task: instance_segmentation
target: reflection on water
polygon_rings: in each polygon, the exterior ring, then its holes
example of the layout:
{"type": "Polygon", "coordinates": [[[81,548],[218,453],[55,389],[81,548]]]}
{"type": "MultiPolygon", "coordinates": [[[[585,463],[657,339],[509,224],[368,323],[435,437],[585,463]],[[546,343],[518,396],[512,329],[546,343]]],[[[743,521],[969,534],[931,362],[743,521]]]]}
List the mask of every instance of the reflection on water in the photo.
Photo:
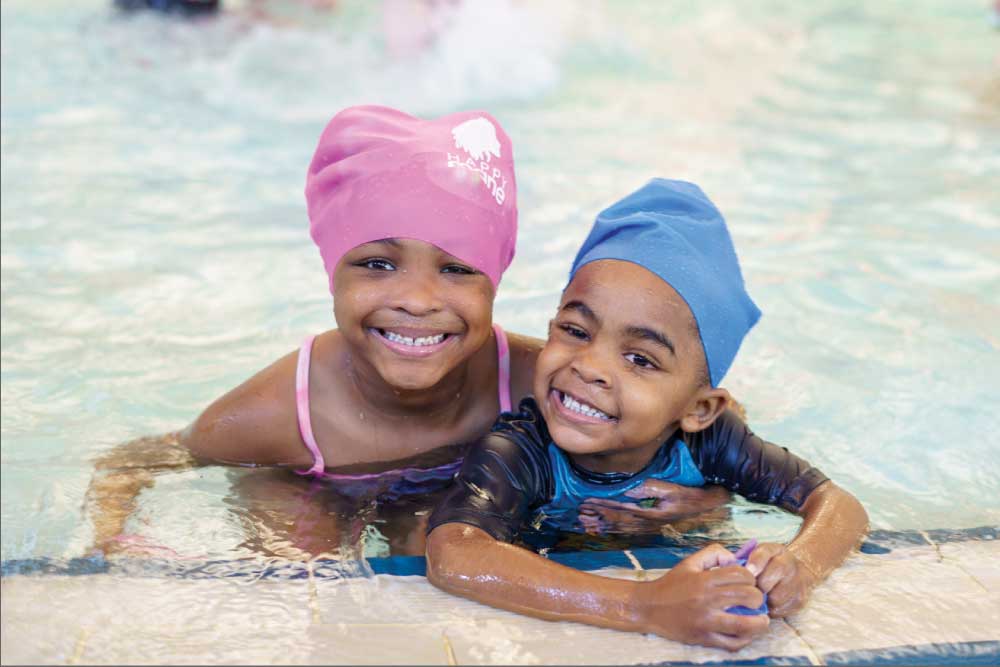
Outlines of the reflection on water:
{"type": "MultiPolygon", "coordinates": [[[[344,496],[326,484],[303,479],[285,471],[259,468],[233,470],[228,474],[231,485],[225,500],[232,520],[238,523],[242,533],[232,553],[238,557],[273,557],[301,561],[323,558],[350,560],[389,556],[423,556],[427,525],[430,512],[447,490],[445,486],[435,492],[386,500],[379,496],[376,489],[369,495],[344,496]]],[[[534,549],[556,552],[582,550],[615,550],[646,547],[697,547],[713,542],[732,543],[746,538],[748,521],[754,526],[753,533],[760,541],[785,541],[793,537],[800,521],[775,508],[755,505],[737,499],[734,503],[695,517],[657,526],[618,526],[596,532],[527,531],[521,538],[524,544],[534,549]]]]}
{"type": "Polygon", "coordinates": [[[381,501],[376,491],[369,495],[346,496],[336,492],[328,483],[303,479],[281,470],[253,469],[233,471],[230,476],[232,484],[225,503],[244,529],[244,536],[237,548],[253,555],[306,561],[326,554],[343,560],[396,555],[423,555],[427,522],[430,511],[446,490],[443,486],[436,492],[398,498],[388,502],[381,501]]]}
{"type": "MultiPolygon", "coordinates": [[[[516,145],[521,218],[518,254],[497,295],[496,319],[510,330],[543,335],[573,255],[596,211],[655,174],[699,181],[728,217],[751,293],[765,313],[727,378],[728,388],[746,404],[754,430],[804,456],[864,501],[876,527],[898,529],[1000,524],[1000,459],[993,433],[1000,432],[1000,340],[1000,114],[996,38],[977,3],[924,2],[707,3],[490,3],[490,21],[479,24],[469,12],[452,16],[418,54],[395,59],[384,46],[379,3],[341,2],[334,13],[278,11],[259,21],[236,2],[216,20],[185,23],[151,15],[119,17],[104,0],[40,4],[14,0],[2,3],[0,296],[2,300],[2,557],[79,556],[91,540],[81,509],[94,458],[125,440],[182,428],[213,399],[333,322],[323,266],[308,237],[302,192],[304,170],[324,121],[346,104],[385,103],[425,115],[485,107],[504,122],[516,145]]],[[[233,557],[254,554],[419,552],[421,508],[344,500],[284,473],[205,468],[159,476],[128,528],[183,557],[233,557]]],[[[796,528],[794,518],[734,505],[731,517],[692,535],[787,536],[796,528]]]]}

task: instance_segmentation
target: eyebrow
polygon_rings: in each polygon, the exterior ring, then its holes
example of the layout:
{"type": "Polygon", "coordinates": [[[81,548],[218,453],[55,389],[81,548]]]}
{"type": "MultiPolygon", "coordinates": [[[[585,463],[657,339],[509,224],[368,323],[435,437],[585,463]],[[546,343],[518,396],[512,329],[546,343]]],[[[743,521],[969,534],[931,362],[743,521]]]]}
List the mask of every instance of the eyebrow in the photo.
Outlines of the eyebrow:
{"type": "Polygon", "coordinates": [[[568,302],[559,310],[574,310],[580,313],[584,317],[600,324],[601,320],[594,312],[591,308],[581,301],[577,300],[568,302]]]}
{"type": "Polygon", "coordinates": [[[664,347],[669,350],[672,355],[676,356],[675,348],[671,340],[665,334],[647,327],[637,326],[634,325],[627,327],[626,332],[630,337],[648,340],[664,347]]]}
{"type": "Polygon", "coordinates": [[[393,247],[398,249],[402,246],[397,239],[393,238],[385,238],[372,241],[369,243],[380,244],[385,244],[393,247]]]}
{"type": "MultiPolygon", "coordinates": [[[[669,350],[672,355],[676,356],[675,346],[668,336],[654,329],[645,326],[631,325],[625,328],[625,334],[631,337],[649,341],[659,345],[669,350]]],[[[574,310],[580,313],[584,317],[600,325],[601,320],[591,308],[581,301],[575,300],[567,303],[560,310],[574,310]]]]}

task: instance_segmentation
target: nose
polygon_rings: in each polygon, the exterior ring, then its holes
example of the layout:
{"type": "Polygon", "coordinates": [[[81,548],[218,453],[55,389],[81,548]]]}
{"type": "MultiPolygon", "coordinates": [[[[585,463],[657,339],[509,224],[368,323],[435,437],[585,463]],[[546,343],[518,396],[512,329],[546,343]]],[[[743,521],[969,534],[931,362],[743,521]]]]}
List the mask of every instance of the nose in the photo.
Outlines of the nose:
{"type": "Polygon", "coordinates": [[[440,311],[443,306],[443,298],[442,287],[436,273],[432,274],[421,271],[408,271],[398,283],[397,289],[393,297],[392,306],[395,310],[402,311],[413,316],[425,316],[440,311]]]}
{"type": "Polygon", "coordinates": [[[610,355],[595,345],[591,344],[578,351],[571,363],[571,369],[583,382],[607,389],[612,386],[612,376],[610,355]]]}

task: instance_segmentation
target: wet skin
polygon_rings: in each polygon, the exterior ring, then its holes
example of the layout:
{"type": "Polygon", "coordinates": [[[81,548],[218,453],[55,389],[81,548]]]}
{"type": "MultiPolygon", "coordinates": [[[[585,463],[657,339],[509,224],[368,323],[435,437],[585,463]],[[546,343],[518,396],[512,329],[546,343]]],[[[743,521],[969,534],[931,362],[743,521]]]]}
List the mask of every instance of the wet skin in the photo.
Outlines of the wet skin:
{"type": "MultiPolygon", "coordinates": [[[[676,640],[738,650],[768,629],[768,616],[738,616],[725,611],[732,605],[759,607],[764,590],[773,595],[771,615],[787,615],[804,604],[810,590],[848,555],[867,530],[867,515],[856,499],[829,481],[812,492],[801,509],[802,527],[790,545],[760,545],[747,567],[731,567],[733,555],[717,544],[691,555],[659,579],[640,582],[616,580],[564,567],[525,549],[499,541],[480,528],[460,523],[445,523],[432,530],[427,542],[428,579],[444,590],[491,605],[549,620],[571,620],[616,629],[655,633],[676,640]]],[[[704,357],[689,308],[671,287],[641,267],[612,259],[582,266],[565,291],[547,343],[537,361],[534,392],[553,441],[581,466],[599,472],[636,472],[644,468],[666,438],[679,428],[692,433],[708,427],[729,403],[728,393],[704,383],[704,357]]]]}
{"type": "MultiPolygon", "coordinates": [[[[410,466],[428,467],[455,461],[468,444],[487,432],[498,414],[496,345],[491,327],[493,288],[489,278],[430,244],[405,238],[359,245],[341,259],[335,277],[335,312],[340,328],[318,335],[313,345],[309,376],[310,413],[314,432],[329,472],[370,473],[410,466]]],[[[95,548],[107,554],[120,549],[119,537],[142,489],[153,486],[155,474],[215,463],[309,468],[313,461],[300,436],[295,399],[298,352],[294,350],[216,400],[185,431],[158,438],[146,438],[116,446],[96,462],[97,472],[88,491],[88,508],[95,526],[95,548]]],[[[534,368],[541,340],[510,333],[511,393],[514,400],[531,393],[534,368]]],[[[259,513],[260,530],[282,542],[288,519],[280,511],[259,513]]],[[[290,497],[302,496],[295,488],[308,482],[290,476],[290,497]]],[[[714,508],[720,500],[707,495],[702,509],[714,508]]],[[[314,529],[322,533],[322,521],[314,529]]]]}
{"type": "Polygon", "coordinates": [[[671,286],[643,267],[619,260],[600,260],[581,267],[565,291],[556,317],[551,321],[548,341],[537,359],[534,392],[553,439],[579,466],[598,472],[638,472],[652,459],[659,447],[681,427],[692,433],[708,426],[728,403],[728,392],[702,383],[706,363],[691,310],[671,286]]]}
{"type": "Polygon", "coordinates": [[[345,344],[354,356],[358,383],[374,393],[384,392],[388,387],[396,401],[409,392],[419,392],[434,388],[450,403],[454,394],[447,389],[461,389],[463,364],[486,344],[491,332],[494,291],[489,278],[469,265],[428,243],[405,239],[387,239],[357,246],[343,257],[335,273],[334,313],[345,344]]]}

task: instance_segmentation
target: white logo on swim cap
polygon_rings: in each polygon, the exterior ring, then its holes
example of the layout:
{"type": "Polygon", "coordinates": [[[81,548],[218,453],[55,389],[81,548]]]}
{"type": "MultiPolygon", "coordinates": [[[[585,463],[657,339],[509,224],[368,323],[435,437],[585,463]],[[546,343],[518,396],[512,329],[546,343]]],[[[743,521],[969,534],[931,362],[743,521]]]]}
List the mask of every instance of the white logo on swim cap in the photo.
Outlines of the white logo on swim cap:
{"type": "Polygon", "coordinates": [[[465,151],[466,155],[446,153],[448,167],[457,169],[479,179],[486,187],[498,205],[504,205],[508,182],[499,166],[490,165],[491,156],[501,158],[501,149],[494,125],[484,117],[477,117],[466,121],[454,127],[452,131],[456,147],[465,151]]]}
{"type": "Polygon", "coordinates": [[[483,117],[478,117],[464,122],[452,129],[452,134],[454,138],[456,148],[462,148],[475,159],[490,162],[490,153],[498,158],[501,158],[500,146],[493,124],[483,117]]]}

